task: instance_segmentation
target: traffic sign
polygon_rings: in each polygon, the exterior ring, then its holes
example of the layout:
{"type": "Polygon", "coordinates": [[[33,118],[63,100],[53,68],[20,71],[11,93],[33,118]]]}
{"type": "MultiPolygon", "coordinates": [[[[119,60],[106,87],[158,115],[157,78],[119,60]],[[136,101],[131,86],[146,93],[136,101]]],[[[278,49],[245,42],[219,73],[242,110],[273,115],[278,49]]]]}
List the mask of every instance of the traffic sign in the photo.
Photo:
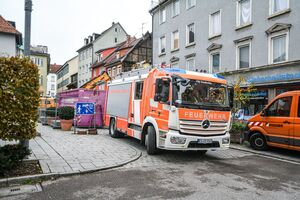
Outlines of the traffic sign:
{"type": "Polygon", "coordinates": [[[76,115],[88,115],[95,114],[95,108],[94,103],[90,103],[86,102],[87,103],[82,102],[78,103],[80,102],[76,103],[75,108],[76,110],[75,111],[76,115]]]}

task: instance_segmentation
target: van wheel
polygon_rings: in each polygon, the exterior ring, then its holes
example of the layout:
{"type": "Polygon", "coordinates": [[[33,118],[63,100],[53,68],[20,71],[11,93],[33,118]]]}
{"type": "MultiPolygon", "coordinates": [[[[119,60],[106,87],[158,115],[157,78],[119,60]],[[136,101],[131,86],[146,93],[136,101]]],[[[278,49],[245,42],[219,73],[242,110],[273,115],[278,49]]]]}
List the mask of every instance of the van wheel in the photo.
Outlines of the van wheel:
{"type": "Polygon", "coordinates": [[[112,138],[116,138],[120,137],[120,133],[116,130],[116,125],[115,120],[113,117],[110,121],[109,128],[109,133],[112,138]]]}
{"type": "Polygon", "coordinates": [[[267,149],[267,145],[265,137],[260,133],[256,133],[252,134],[249,140],[251,147],[256,150],[265,150],[267,149]]]}
{"type": "Polygon", "coordinates": [[[145,143],[147,152],[149,155],[153,155],[157,153],[158,151],[157,147],[156,146],[156,134],[155,130],[153,126],[148,126],[147,129],[147,133],[145,137],[145,143]]]}

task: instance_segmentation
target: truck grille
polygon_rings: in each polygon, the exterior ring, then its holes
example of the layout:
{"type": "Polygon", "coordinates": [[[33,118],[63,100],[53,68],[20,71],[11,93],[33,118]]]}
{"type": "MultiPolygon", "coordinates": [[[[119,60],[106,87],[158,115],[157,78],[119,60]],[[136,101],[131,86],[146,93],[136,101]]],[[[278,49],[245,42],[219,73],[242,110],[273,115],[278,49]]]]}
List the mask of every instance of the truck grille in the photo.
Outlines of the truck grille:
{"type": "Polygon", "coordinates": [[[198,135],[203,136],[220,135],[225,134],[227,126],[227,122],[221,121],[210,121],[210,127],[206,129],[202,128],[202,121],[200,120],[180,120],[180,132],[183,134],[198,135]]]}

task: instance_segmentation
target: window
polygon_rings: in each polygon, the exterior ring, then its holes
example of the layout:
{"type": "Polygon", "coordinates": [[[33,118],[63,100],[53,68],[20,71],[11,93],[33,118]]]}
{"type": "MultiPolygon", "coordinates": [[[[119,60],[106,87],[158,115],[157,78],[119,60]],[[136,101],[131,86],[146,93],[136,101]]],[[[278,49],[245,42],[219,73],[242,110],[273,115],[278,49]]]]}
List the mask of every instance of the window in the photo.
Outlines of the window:
{"type": "Polygon", "coordinates": [[[288,60],[288,37],[287,33],[279,35],[274,35],[270,37],[270,42],[269,46],[270,50],[270,62],[271,64],[276,63],[283,62],[288,60]]]}
{"type": "Polygon", "coordinates": [[[211,54],[210,69],[211,73],[216,73],[220,71],[220,52],[215,52],[217,53],[213,53],[211,54]]]}
{"type": "Polygon", "coordinates": [[[111,73],[111,69],[108,69],[107,71],[109,76],[113,75],[111,73]]]}
{"type": "Polygon", "coordinates": [[[189,9],[195,6],[196,4],[196,0],[186,0],[186,8],[189,9]]]}
{"type": "Polygon", "coordinates": [[[173,17],[174,17],[180,14],[180,0],[176,0],[173,2],[172,9],[172,13],[173,17]]]}
{"type": "Polygon", "coordinates": [[[187,37],[186,35],[187,40],[186,42],[188,44],[186,45],[191,44],[195,42],[195,36],[194,38],[195,32],[195,26],[193,22],[192,24],[188,25],[187,28],[187,37]]]}
{"type": "Polygon", "coordinates": [[[281,98],[272,103],[267,109],[266,112],[267,116],[271,116],[276,117],[276,116],[283,117],[289,117],[290,115],[290,110],[292,101],[292,97],[284,97],[282,98],[281,98]]]}
{"type": "Polygon", "coordinates": [[[157,101],[163,102],[166,103],[168,102],[170,93],[170,82],[169,80],[157,79],[156,80],[155,95],[154,100],[157,101]]]}
{"type": "Polygon", "coordinates": [[[122,70],[122,67],[120,65],[117,69],[117,75],[121,74],[122,70]]]}
{"type": "Polygon", "coordinates": [[[43,85],[43,75],[41,75],[40,78],[40,85],[43,85]]]}
{"type": "Polygon", "coordinates": [[[54,97],[55,95],[55,93],[51,93],[51,97],[54,97]]]}
{"type": "Polygon", "coordinates": [[[43,66],[43,59],[41,57],[40,61],[40,65],[43,66]]]}
{"type": "Polygon", "coordinates": [[[177,62],[173,62],[175,63],[171,63],[171,68],[179,68],[179,63],[177,62]]]}
{"type": "Polygon", "coordinates": [[[88,68],[89,68],[87,63],[86,66],[86,74],[88,72],[88,68]]]}
{"type": "Polygon", "coordinates": [[[238,27],[241,26],[251,23],[251,21],[252,13],[251,15],[252,9],[252,0],[241,0],[237,2],[237,25],[238,27]]]}
{"type": "Polygon", "coordinates": [[[237,69],[242,69],[251,67],[250,66],[250,44],[248,43],[249,44],[245,44],[237,46],[237,69]]]}
{"type": "Polygon", "coordinates": [[[160,19],[159,17],[160,21],[160,24],[164,23],[166,20],[166,8],[162,8],[160,11],[160,19]]]}
{"type": "Polygon", "coordinates": [[[165,36],[163,36],[160,38],[159,47],[159,53],[162,54],[166,52],[166,40],[165,36]]]}
{"type": "Polygon", "coordinates": [[[116,68],[115,66],[112,70],[112,77],[115,77],[116,75],[116,68]]]}
{"type": "Polygon", "coordinates": [[[176,31],[172,33],[172,37],[170,38],[172,38],[171,49],[174,50],[179,49],[179,31],[176,31]]]}
{"type": "Polygon", "coordinates": [[[136,82],[135,89],[135,95],[134,99],[137,100],[141,100],[142,98],[143,86],[143,82],[136,82]]]}
{"type": "Polygon", "coordinates": [[[298,104],[298,117],[300,117],[300,97],[299,95],[298,104]]]}
{"type": "Polygon", "coordinates": [[[209,32],[209,36],[212,37],[218,35],[222,34],[221,33],[221,11],[217,11],[219,12],[216,12],[210,15],[209,26],[210,24],[209,32]]]}
{"type": "Polygon", "coordinates": [[[118,28],[115,28],[115,32],[118,32],[118,28]]]}
{"type": "Polygon", "coordinates": [[[55,90],[55,84],[51,84],[51,90],[55,90]]]}
{"type": "Polygon", "coordinates": [[[115,43],[119,42],[118,41],[118,40],[115,36],[115,43]]]}
{"type": "Polygon", "coordinates": [[[270,15],[275,14],[288,9],[289,7],[289,0],[270,0],[270,15]]]}
{"type": "Polygon", "coordinates": [[[53,76],[55,75],[51,76],[51,82],[55,82],[55,76],[53,76]]]}
{"type": "Polygon", "coordinates": [[[195,69],[195,59],[193,56],[192,58],[188,58],[186,61],[187,70],[189,70],[194,71],[195,69]]]}

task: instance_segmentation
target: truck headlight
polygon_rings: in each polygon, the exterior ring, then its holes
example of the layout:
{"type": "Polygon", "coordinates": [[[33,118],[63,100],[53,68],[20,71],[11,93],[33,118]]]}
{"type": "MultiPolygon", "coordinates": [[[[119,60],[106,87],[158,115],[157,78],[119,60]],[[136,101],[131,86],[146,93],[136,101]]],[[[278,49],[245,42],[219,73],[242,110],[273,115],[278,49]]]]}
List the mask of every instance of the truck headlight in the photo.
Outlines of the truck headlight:
{"type": "Polygon", "coordinates": [[[229,144],[230,140],[230,138],[228,137],[224,138],[222,138],[222,144],[229,144]]]}
{"type": "Polygon", "coordinates": [[[170,138],[170,142],[173,144],[185,144],[186,140],[186,138],[173,136],[170,138]]]}

